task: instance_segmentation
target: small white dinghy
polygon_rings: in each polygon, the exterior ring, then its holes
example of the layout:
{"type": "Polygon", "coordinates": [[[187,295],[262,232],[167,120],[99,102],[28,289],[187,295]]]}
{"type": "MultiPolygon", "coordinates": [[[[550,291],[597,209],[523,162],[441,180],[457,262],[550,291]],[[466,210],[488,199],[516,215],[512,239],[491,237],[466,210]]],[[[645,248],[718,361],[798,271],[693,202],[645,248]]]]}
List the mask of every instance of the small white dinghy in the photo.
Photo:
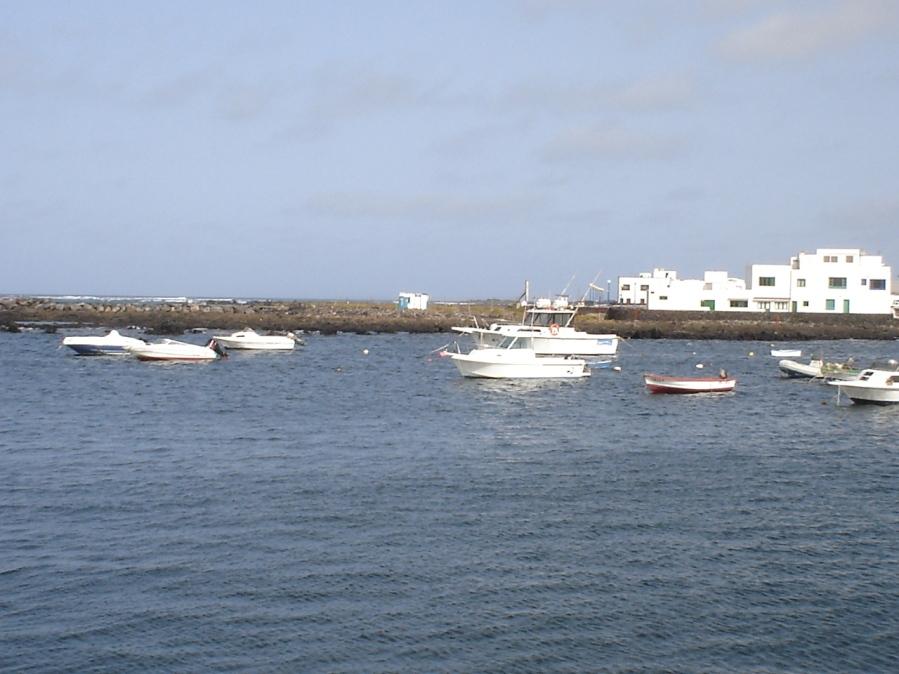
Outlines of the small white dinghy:
{"type": "Polygon", "coordinates": [[[151,361],[207,361],[216,359],[227,355],[213,337],[204,346],[170,339],[165,339],[155,343],[145,343],[126,347],[128,351],[140,360],[151,361]]]}
{"type": "Polygon", "coordinates": [[[62,345],[69,347],[79,355],[128,355],[126,347],[130,345],[135,346],[145,344],[142,340],[122,335],[116,330],[112,330],[105,336],[68,336],[63,339],[62,345]]]}
{"type": "Polygon", "coordinates": [[[729,376],[723,369],[717,377],[688,377],[670,376],[647,373],[643,375],[644,383],[650,393],[679,394],[710,393],[720,393],[732,391],[736,384],[736,379],[729,376]]]}
{"type": "Polygon", "coordinates": [[[772,357],[789,358],[796,358],[802,356],[802,349],[771,349],[770,353],[772,357]]]}
{"type": "Polygon", "coordinates": [[[230,349],[259,350],[293,350],[297,342],[295,335],[291,331],[285,335],[260,335],[250,328],[224,336],[217,335],[213,337],[224,347],[230,349]]]}
{"type": "Polygon", "coordinates": [[[560,378],[575,378],[591,376],[585,360],[571,357],[536,355],[530,337],[508,336],[495,347],[476,348],[467,354],[443,351],[441,355],[451,357],[463,377],[480,378],[509,379],[560,378]]]}

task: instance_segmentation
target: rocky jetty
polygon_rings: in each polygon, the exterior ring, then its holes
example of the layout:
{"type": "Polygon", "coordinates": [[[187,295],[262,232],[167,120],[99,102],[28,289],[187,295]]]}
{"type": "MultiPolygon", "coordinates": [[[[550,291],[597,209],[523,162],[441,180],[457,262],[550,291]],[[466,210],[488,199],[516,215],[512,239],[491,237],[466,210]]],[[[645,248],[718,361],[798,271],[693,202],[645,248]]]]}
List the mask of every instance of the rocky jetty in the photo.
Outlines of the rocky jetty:
{"type": "Polygon", "coordinates": [[[518,319],[518,311],[500,304],[473,304],[469,303],[434,305],[426,311],[400,310],[392,303],[337,301],[307,302],[279,301],[211,301],[155,303],[115,302],[68,302],[42,298],[9,297],[0,299],[0,325],[11,329],[25,322],[39,328],[87,326],[118,328],[133,326],[152,334],[176,334],[198,329],[237,330],[248,327],[261,331],[319,332],[323,334],[350,333],[445,332],[455,325],[468,324],[475,315],[481,320],[518,319]]]}
{"type": "MultiPolygon", "coordinates": [[[[260,331],[340,333],[446,333],[454,325],[470,325],[475,316],[482,325],[498,320],[518,321],[522,312],[515,304],[499,302],[476,302],[432,305],[427,311],[400,311],[394,303],[339,301],[306,302],[284,301],[197,301],[153,303],[103,301],[73,302],[27,297],[0,297],[0,330],[15,331],[22,323],[48,330],[79,326],[122,328],[134,326],[154,334],[177,334],[202,328],[210,330],[237,330],[248,326],[260,331]]],[[[577,317],[575,327],[595,333],[615,333],[626,338],[722,339],[733,340],[795,341],[825,339],[899,339],[899,321],[889,316],[814,314],[779,314],[732,312],[658,312],[620,304],[607,309],[583,310],[577,317]]]]}

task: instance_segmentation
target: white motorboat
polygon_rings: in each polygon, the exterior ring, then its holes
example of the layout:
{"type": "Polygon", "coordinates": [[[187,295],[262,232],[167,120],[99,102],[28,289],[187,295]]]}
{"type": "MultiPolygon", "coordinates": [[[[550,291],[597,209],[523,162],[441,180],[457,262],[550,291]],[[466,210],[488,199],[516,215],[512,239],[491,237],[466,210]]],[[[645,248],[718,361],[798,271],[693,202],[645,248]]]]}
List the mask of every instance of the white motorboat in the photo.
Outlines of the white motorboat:
{"type": "Polygon", "coordinates": [[[705,393],[719,393],[732,391],[736,385],[736,379],[730,376],[723,369],[717,377],[688,377],[670,376],[647,373],[643,375],[644,383],[650,393],[684,394],[705,393]]]}
{"type": "Polygon", "coordinates": [[[770,353],[772,357],[788,358],[801,357],[802,355],[802,349],[771,349],[770,353]]]}
{"type": "Polygon", "coordinates": [[[453,360],[461,374],[466,377],[495,378],[574,378],[590,376],[590,371],[585,360],[567,356],[545,356],[537,354],[533,347],[533,338],[512,335],[503,339],[498,346],[476,348],[467,354],[447,352],[441,353],[453,360]]]}
{"type": "Polygon", "coordinates": [[[214,339],[224,347],[230,349],[261,350],[293,350],[297,342],[295,335],[291,331],[284,335],[260,335],[250,328],[224,336],[215,335],[214,339]]]}
{"type": "Polygon", "coordinates": [[[220,357],[226,357],[226,353],[213,337],[204,346],[170,339],[165,339],[155,343],[142,343],[138,345],[130,345],[126,347],[127,351],[141,360],[150,361],[205,361],[214,360],[220,357]]]}
{"type": "Polygon", "coordinates": [[[839,381],[828,381],[829,384],[838,387],[839,394],[844,394],[855,403],[862,404],[877,404],[881,405],[899,403],[899,362],[894,359],[876,361],[869,367],[861,371],[856,379],[839,381]]]}
{"type": "Polygon", "coordinates": [[[122,335],[116,330],[112,330],[105,336],[68,336],[63,339],[62,344],[72,349],[79,355],[128,355],[126,347],[130,345],[141,345],[146,343],[142,340],[122,335]]]}
{"type": "Polygon", "coordinates": [[[477,348],[486,347],[497,347],[507,336],[519,336],[531,338],[536,354],[542,356],[607,356],[616,354],[620,337],[614,334],[592,334],[574,329],[572,323],[579,309],[578,305],[570,305],[565,297],[552,300],[544,299],[538,300],[532,305],[527,305],[520,324],[494,323],[485,328],[477,325],[473,327],[453,327],[452,330],[470,336],[477,348]]]}

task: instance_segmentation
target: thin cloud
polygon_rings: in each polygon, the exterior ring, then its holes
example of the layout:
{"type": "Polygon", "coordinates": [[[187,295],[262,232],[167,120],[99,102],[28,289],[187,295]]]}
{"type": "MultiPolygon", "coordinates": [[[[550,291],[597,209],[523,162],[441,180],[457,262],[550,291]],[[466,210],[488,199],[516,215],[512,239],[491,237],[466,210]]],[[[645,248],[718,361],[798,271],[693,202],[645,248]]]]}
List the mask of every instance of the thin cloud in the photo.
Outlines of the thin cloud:
{"type": "Polygon", "coordinates": [[[322,193],[311,197],[305,204],[314,215],[351,220],[407,221],[417,223],[437,222],[458,224],[491,222],[532,217],[533,212],[542,208],[542,199],[532,195],[496,197],[488,198],[439,194],[428,194],[409,196],[390,196],[374,194],[344,193],[322,193]]]}
{"type": "Polygon", "coordinates": [[[820,9],[801,11],[788,11],[772,14],[760,22],[729,35],[720,44],[720,51],[728,57],[740,60],[789,60],[807,58],[823,52],[843,48],[859,42],[891,25],[895,25],[898,7],[895,3],[881,0],[842,0],[820,9]]]}
{"type": "Polygon", "coordinates": [[[541,152],[543,159],[550,161],[596,160],[668,160],[685,153],[687,143],[681,138],[675,136],[638,132],[619,127],[607,128],[581,128],[567,130],[559,134],[544,146],[541,152]]]}
{"type": "Polygon", "coordinates": [[[595,112],[599,108],[611,109],[630,112],[673,109],[682,108],[692,103],[696,95],[693,79],[682,75],[662,75],[625,83],[611,84],[562,85],[551,83],[530,83],[513,87],[504,98],[505,103],[519,109],[524,106],[534,109],[595,112]]]}

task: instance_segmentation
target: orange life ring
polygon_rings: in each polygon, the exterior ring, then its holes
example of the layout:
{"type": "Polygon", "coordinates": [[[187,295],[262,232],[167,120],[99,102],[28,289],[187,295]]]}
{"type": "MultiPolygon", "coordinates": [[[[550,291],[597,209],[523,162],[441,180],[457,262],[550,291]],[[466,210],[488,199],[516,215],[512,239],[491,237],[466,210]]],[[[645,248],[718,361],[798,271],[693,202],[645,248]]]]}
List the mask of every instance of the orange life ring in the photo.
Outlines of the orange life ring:
{"type": "Polygon", "coordinates": [[[559,331],[559,325],[556,323],[552,323],[549,327],[550,333],[553,335],[557,335],[559,331]]]}

